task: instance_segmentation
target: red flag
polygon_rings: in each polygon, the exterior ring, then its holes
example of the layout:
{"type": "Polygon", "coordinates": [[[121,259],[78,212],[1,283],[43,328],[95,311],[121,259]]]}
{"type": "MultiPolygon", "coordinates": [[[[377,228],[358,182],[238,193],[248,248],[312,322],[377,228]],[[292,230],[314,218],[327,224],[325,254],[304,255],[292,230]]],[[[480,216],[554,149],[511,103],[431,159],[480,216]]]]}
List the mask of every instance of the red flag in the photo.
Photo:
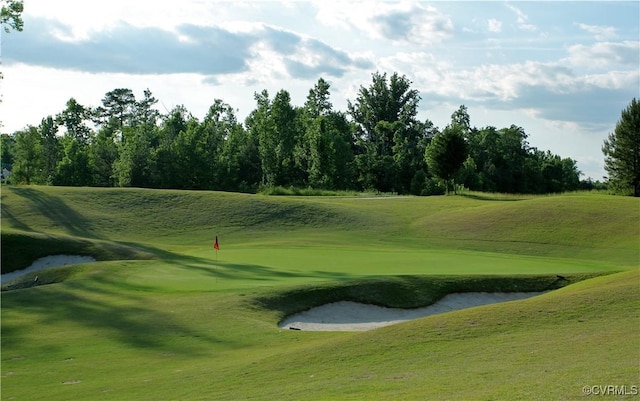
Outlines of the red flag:
{"type": "Polygon", "coordinates": [[[215,239],[214,248],[215,250],[219,250],[218,238],[217,235],[215,239]]]}

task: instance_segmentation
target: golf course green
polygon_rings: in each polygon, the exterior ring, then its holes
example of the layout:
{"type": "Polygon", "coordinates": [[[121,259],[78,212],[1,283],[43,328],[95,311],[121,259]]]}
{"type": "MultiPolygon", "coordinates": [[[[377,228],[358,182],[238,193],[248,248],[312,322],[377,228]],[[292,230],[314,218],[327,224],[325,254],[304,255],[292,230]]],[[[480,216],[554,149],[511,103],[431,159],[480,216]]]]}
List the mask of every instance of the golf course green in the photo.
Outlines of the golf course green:
{"type": "Polygon", "coordinates": [[[528,400],[637,399],[640,382],[640,199],[593,193],[536,196],[469,193],[455,196],[415,197],[354,196],[284,197],[218,192],[112,188],[80,188],[37,186],[2,186],[2,274],[23,269],[39,258],[55,255],[93,256],[97,262],[43,269],[3,284],[1,303],[1,400],[528,400]],[[537,297],[440,314],[364,332],[316,332],[279,329],[278,323],[291,314],[332,302],[351,301],[401,308],[424,307],[451,293],[547,291],[537,297]],[[212,247],[217,236],[220,249],[212,247]]]}

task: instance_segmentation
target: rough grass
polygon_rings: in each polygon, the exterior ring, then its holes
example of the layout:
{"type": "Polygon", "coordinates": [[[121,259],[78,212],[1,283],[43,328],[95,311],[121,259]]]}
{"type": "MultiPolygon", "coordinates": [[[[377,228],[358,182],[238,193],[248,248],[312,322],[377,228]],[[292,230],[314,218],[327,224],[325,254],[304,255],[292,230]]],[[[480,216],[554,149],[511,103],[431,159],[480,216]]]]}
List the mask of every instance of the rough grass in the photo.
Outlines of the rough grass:
{"type": "Polygon", "coordinates": [[[20,266],[48,252],[88,252],[102,262],[42,271],[40,279],[55,284],[2,292],[2,399],[79,399],[124,400],[298,399],[321,400],[513,399],[517,400],[582,399],[584,385],[637,385],[640,356],[640,260],[638,252],[640,203],[635,199],[583,194],[543,197],[519,197],[477,194],[431,198],[275,197],[210,192],[38,187],[4,187],[2,193],[2,262],[20,266]],[[288,314],[329,301],[347,299],[391,306],[423,306],[450,292],[484,289],[505,291],[549,289],[563,287],[535,298],[424,318],[364,333],[316,333],[279,330],[276,323],[288,314]],[[214,235],[220,238],[221,252],[212,251],[214,235]]]}

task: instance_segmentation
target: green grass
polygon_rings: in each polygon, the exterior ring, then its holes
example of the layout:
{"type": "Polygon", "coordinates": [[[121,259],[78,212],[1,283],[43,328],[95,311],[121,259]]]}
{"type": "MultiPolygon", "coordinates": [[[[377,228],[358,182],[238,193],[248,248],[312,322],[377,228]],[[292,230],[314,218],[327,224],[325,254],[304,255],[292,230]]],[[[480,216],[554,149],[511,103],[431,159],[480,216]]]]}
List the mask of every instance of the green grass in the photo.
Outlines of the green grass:
{"type": "Polygon", "coordinates": [[[360,193],[355,191],[326,190],[315,188],[308,188],[290,187],[286,188],[281,186],[270,186],[262,188],[259,192],[259,194],[264,195],[291,196],[372,196],[373,194],[360,193]]]}
{"type": "Polygon", "coordinates": [[[101,262],[39,271],[39,282],[53,284],[2,292],[1,339],[2,399],[199,400],[262,399],[357,400],[411,400],[426,399],[513,400],[583,399],[584,385],[638,385],[640,349],[640,204],[637,199],[585,193],[541,197],[470,194],[464,196],[363,198],[346,196],[316,197],[273,197],[213,192],[45,187],[2,187],[2,270],[26,267],[36,257],[59,253],[91,254],[101,262]],[[433,316],[364,333],[318,333],[279,330],[277,324],[285,315],[335,300],[351,300],[398,307],[415,307],[430,304],[447,293],[465,291],[534,291],[560,288],[538,297],[433,316]],[[211,245],[217,234],[222,248],[217,254],[211,245]]]}

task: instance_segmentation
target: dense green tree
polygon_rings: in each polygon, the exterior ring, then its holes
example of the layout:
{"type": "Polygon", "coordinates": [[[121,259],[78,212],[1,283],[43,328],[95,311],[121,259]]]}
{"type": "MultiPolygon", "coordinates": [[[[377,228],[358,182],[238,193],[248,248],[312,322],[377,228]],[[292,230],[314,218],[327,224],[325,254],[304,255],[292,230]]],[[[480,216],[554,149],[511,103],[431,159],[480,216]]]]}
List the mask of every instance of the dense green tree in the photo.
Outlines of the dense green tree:
{"type": "Polygon", "coordinates": [[[223,151],[224,143],[234,131],[238,128],[239,124],[232,107],[220,99],[216,99],[206,115],[202,124],[202,131],[201,136],[198,140],[198,153],[200,173],[202,176],[200,185],[204,188],[211,189],[221,189],[223,185],[223,179],[224,167],[221,163],[221,159],[223,151]]]}
{"type": "Polygon", "coordinates": [[[333,106],[330,100],[330,84],[322,78],[319,79],[312,89],[310,89],[304,107],[305,112],[310,119],[314,119],[322,116],[326,116],[333,111],[333,106]]]}
{"type": "Polygon", "coordinates": [[[58,127],[53,117],[49,116],[43,120],[38,128],[42,143],[42,151],[43,165],[42,178],[48,185],[54,182],[57,169],[57,165],[61,158],[62,147],[57,135],[58,127]]]}
{"type": "Polygon", "coordinates": [[[460,129],[464,137],[465,137],[467,140],[472,132],[471,122],[470,124],[470,118],[467,107],[464,105],[460,105],[458,109],[451,115],[451,125],[457,125],[460,129]]]}
{"type": "MultiPolygon", "coordinates": [[[[559,192],[578,189],[580,173],[577,169],[575,160],[569,159],[563,159],[548,152],[542,152],[530,146],[527,141],[528,137],[523,128],[515,125],[509,127],[498,129],[491,126],[479,129],[473,127],[469,128],[466,136],[469,149],[469,158],[465,163],[459,174],[459,180],[468,188],[481,191],[516,193],[534,193],[559,192]]],[[[456,116],[455,112],[452,118],[452,125],[456,116]]]]}
{"type": "Polygon", "coordinates": [[[527,136],[523,128],[513,125],[509,127],[499,130],[498,154],[496,158],[497,165],[500,169],[498,188],[499,192],[526,192],[527,184],[527,178],[524,174],[524,161],[528,155],[529,150],[529,146],[526,140],[527,136]]]}
{"type": "Polygon", "coordinates": [[[58,124],[66,128],[66,135],[70,136],[76,139],[80,145],[85,145],[89,143],[91,134],[91,130],[86,123],[90,121],[92,115],[91,110],[78,103],[74,98],[71,98],[67,101],[65,110],[64,110],[55,117],[58,124]]]}
{"type": "Polygon", "coordinates": [[[151,151],[151,138],[148,131],[142,127],[123,127],[122,132],[123,141],[119,144],[118,153],[119,157],[113,162],[113,174],[116,185],[124,187],[154,187],[151,168],[152,164],[151,159],[153,153],[151,151]]]}
{"type": "Polygon", "coordinates": [[[102,187],[107,187],[116,185],[113,168],[115,163],[118,158],[118,145],[109,129],[104,128],[99,130],[97,134],[89,146],[88,152],[89,166],[93,174],[92,185],[102,187]]]}
{"type": "Polygon", "coordinates": [[[381,74],[377,72],[372,75],[372,84],[368,87],[361,86],[354,104],[348,101],[349,113],[356,124],[358,136],[371,143],[375,144],[376,154],[381,155],[392,155],[394,130],[376,128],[381,121],[390,123],[399,122],[407,128],[416,123],[417,106],[420,99],[418,91],[410,88],[412,82],[406,78],[395,73],[387,80],[387,73],[381,74]]]}
{"type": "Polygon", "coordinates": [[[137,126],[138,125],[155,126],[159,117],[159,112],[152,107],[159,101],[152,95],[152,92],[147,88],[144,92],[144,99],[135,103],[135,111],[133,117],[133,125],[137,126]]]}
{"type": "Polygon", "coordinates": [[[92,116],[91,109],[80,104],[72,97],[66,104],[66,108],[56,116],[56,121],[60,126],[64,126],[66,131],[61,142],[63,148],[62,157],[56,167],[56,172],[54,182],[55,185],[83,186],[93,185],[92,174],[89,165],[89,158],[88,153],[89,145],[92,140],[93,133],[88,124],[92,116]]]}
{"type": "Polygon", "coordinates": [[[271,101],[268,92],[264,90],[260,93],[256,93],[255,98],[257,106],[247,118],[245,124],[252,135],[258,139],[258,148],[261,160],[262,184],[268,186],[277,186],[300,185],[304,180],[302,170],[296,160],[296,150],[302,129],[299,124],[299,112],[292,106],[289,93],[284,90],[279,91],[271,101]]]}
{"type": "Polygon", "coordinates": [[[15,138],[13,135],[5,134],[0,134],[0,148],[1,152],[0,157],[1,169],[6,167],[10,169],[13,164],[14,160],[15,146],[15,138]]]}
{"type": "Polygon", "coordinates": [[[308,124],[305,137],[308,144],[308,184],[312,187],[333,189],[345,189],[350,186],[352,173],[351,164],[353,160],[351,127],[344,114],[337,112],[331,112],[326,115],[322,115],[312,120],[308,124]]]}
{"type": "MultiPolygon", "coordinates": [[[[217,98],[201,123],[182,106],[176,107],[163,116],[154,107],[157,101],[148,88],[139,102],[130,89],[116,89],[105,94],[100,107],[93,110],[70,99],[56,119],[46,118],[39,125],[3,138],[3,167],[15,164],[17,181],[35,183],[65,185],[127,186],[255,191],[259,186],[308,186],[330,189],[360,189],[426,195],[447,192],[451,183],[458,182],[473,190],[534,193],[569,191],[579,187],[579,172],[575,161],[529,147],[524,129],[515,125],[499,129],[494,127],[476,128],[471,125],[468,109],[462,104],[451,116],[451,122],[441,134],[431,121],[417,121],[418,93],[405,76],[375,73],[369,86],[361,87],[355,102],[348,102],[348,114],[334,110],[330,98],[330,84],[321,77],[311,90],[303,107],[293,107],[288,91],[280,90],[272,100],[266,90],[255,94],[256,106],[242,125],[237,121],[233,108],[217,98]],[[59,125],[65,128],[62,140],[56,133],[59,125]],[[88,127],[91,118],[97,125],[97,132],[88,127]],[[462,144],[468,151],[468,156],[462,151],[462,144]]],[[[610,151],[618,142],[606,142],[610,151]]]]}
{"type": "Polygon", "coordinates": [[[270,116],[273,122],[275,138],[274,139],[276,146],[275,152],[276,156],[276,178],[274,184],[286,186],[293,185],[303,185],[305,181],[305,175],[298,163],[296,163],[295,151],[301,138],[302,128],[299,124],[299,112],[291,103],[290,94],[284,90],[280,90],[275,96],[271,104],[270,112],[270,116]]]}
{"type": "Polygon", "coordinates": [[[609,176],[608,181],[613,187],[618,188],[623,191],[628,191],[636,197],[640,197],[640,104],[634,97],[630,104],[621,113],[620,119],[617,123],[614,132],[610,133],[604,141],[602,149],[605,156],[605,169],[609,176]]]}
{"type": "Polygon", "coordinates": [[[134,95],[131,89],[125,88],[118,88],[107,92],[102,100],[102,106],[97,107],[95,110],[96,122],[101,125],[110,125],[114,131],[122,129],[122,127],[135,125],[134,123],[136,116],[136,107],[137,103],[134,95]]]}
{"type": "Polygon", "coordinates": [[[251,136],[257,139],[257,145],[261,163],[261,170],[262,174],[261,183],[263,185],[271,186],[276,185],[278,170],[278,163],[276,151],[277,141],[277,137],[275,131],[274,123],[271,117],[271,103],[267,90],[263,90],[262,92],[253,94],[256,102],[256,107],[245,120],[245,124],[251,136]]]}
{"type": "Polygon", "coordinates": [[[17,31],[22,31],[24,24],[22,17],[22,13],[24,9],[24,5],[22,0],[4,0],[3,4],[0,11],[0,24],[4,25],[4,29],[7,34],[13,29],[17,31]]]}
{"type": "Polygon", "coordinates": [[[404,127],[395,131],[394,136],[394,144],[392,148],[393,157],[396,168],[398,181],[395,186],[396,190],[403,193],[409,189],[414,176],[418,171],[423,171],[426,167],[424,160],[424,153],[427,145],[430,141],[434,134],[432,121],[427,120],[426,123],[415,122],[408,127],[404,127]]]}
{"type": "Polygon", "coordinates": [[[89,160],[87,150],[88,146],[81,143],[74,137],[70,135],[66,135],[63,139],[64,151],[64,155],[62,159],[58,164],[54,183],[55,185],[72,186],[87,186],[92,185],[92,173],[89,167],[89,160]]]}
{"type": "Polygon", "coordinates": [[[353,138],[350,125],[344,113],[334,112],[329,97],[330,84],[320,78],[314,87],[310,90],[300,116],[302,121],[304,133],[296,146],[297,164],[306,174],[307,184],[312,187],[321,188],[333,188],[344,189],[349,187],[351,183],[351,163],[353,159],[353,138]]]}
{"type": "Polygon", "coordinates": [[[358,143],[356,150],[356,165],[358,169],[358,180],[362,188],[371,188],[383,191],[393,191],[404,192],[408,191],[413,174],[422,167],[423,153],[420,147],[425,145],[425,127],[417,119],[417,106],[420,99],[418,91],[411,88],[411,81],[395,72],[390,78],[377,72],[372,75],[372,84],[368,87],[361,86],[354,103],[348,101],[348,111],[355,124],[358,143]]]}
{"type": "Polygon", "coordinates": [[[466,160],[463,163],[460,169],[457,174],[457,181],[465,187],[471,189],[478,189],[480,186],[480,177],[477,173],[477,166],[475,162],[471,156],[468,156],[466,160]]]}
{"type": "Polygon", "coordinates": [[[181,132],[186,131],[189,122],[195,119],[187,109],[183,105],[179,105],[174,108],[163,118],[155,138],[149,138],[151,141],[150,145],[152,149],[150,150],[152,183],[159,188],[180,188],[182,184],[176,171],[182,168],[181,162],[178,158],[174,151],[175,147],[174,143],[181,132]]]}
{"type": "Polygon", "coordinates": [[[204,151],[203,146],[204,131],[202,126],[196,119],[188,120],[186,129],[179,132],[178,136],[173,143],[172,150],[172,154],[177,162],[173,167],[173,173],[175,182],[173,188],[186,189],[202,189],[202,182],[205,178],[204,175],[208,174],[203,165],[204,161],[203,156],[204,151]]]}
{"type": "Polygon", "coordinates": [[[40,135],[36,127],[30,126],[25,129],[17,132],[14,135],[15,140],[14,157],[14,162],[12,172],[12,182],[16,183],[35,184],[42,184],[46,183],[41,178],[41,174],[44,162],[43,160],[42,143],[40,135]]]}
{"type": "Polygon", "coordinates": [[[449,193],[449,186],[452,185],[455,192],[456,188],[454,179],[468,156],[468,149],[467,144],[464,138],[461,126],[457,124],[453,124],[446,127],[441,134],[436,135],[426,149],[425,156],[428,166],[430,172],[441,179],[445,181],[447,190],[449,193]]]}
{"type": "Polygon", "coordinates": [[[223,145],[220,164],[221,164],[221,172],[220,183],[223,189],[245,192],[253,192],[257,189],[262,177],[260,156],[258,151],[257,138],[252,135],[251,132],[244,129],[241,124],[236,124],[229,133],[223,145]]]}
{"type": "Polygon", "coordinates": [[[541,163],[541,171],[543,179],[543,189],[538,192],[553,193],[559,193],[567,191],[577,190],[579,186],[579,173],[575,161],[569,158],[563,158],[548,151],[546,152],[538,152],[537,155],[541,163]]]}

